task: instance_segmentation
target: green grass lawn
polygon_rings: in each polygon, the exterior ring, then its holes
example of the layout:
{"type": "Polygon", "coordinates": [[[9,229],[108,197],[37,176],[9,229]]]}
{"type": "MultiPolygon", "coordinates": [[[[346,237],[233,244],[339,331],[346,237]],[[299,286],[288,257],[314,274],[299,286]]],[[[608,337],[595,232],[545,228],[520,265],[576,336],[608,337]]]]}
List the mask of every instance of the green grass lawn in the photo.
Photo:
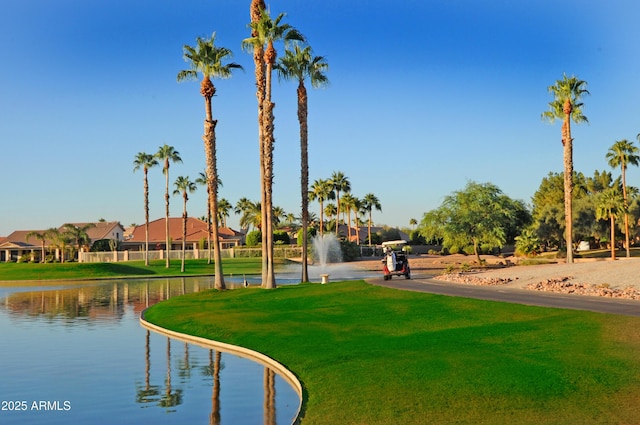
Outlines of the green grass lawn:
{"type": "MultiPolygon", "coordinates": [[[[192,275],[214,275],[214,264],[207,264],[207,260],[185,260],[185,273],[180,272],[181,260],[172,260],[167,270],[165,260],[150,261],[149,267],[145,266],[143,261],[136,262],[90,263],[0,263],[0,281],[21,280],[48,280],[87,279],[121,277],[185,276],[192,275]]],[[[223,259],[223,271],[225,275],[259,274],[261,269],[261,258],[248,258],[236,259],[223,259]]]]}
{"type": "Polygon", "coordinates": [[[280,287],[276,290],[248,289],[229,291],[207,291],[174,298],[151,307],[146,314],[147,320],[167,328],[253,349],[277,359],[297,375],[304,387],[303,424],[639,424],[640,417],[640,318],[536,307],[400,291],[353,281],[326,285],[310,284],[280,287]]]}

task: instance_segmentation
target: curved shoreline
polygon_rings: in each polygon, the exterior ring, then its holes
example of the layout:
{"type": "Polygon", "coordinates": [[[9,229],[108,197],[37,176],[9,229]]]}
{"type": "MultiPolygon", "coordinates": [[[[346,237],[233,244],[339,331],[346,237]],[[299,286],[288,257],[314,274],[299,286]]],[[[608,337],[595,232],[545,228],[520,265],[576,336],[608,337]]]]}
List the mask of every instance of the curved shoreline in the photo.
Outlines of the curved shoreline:
{"type": "Polygon", "coordinates": [[[204,338],[169,330],[147,321],[144,317],[146,309],[141,312],[139,322],[145,328],[160,334],[185,342],[227,353],[249,359],[273,370],[285,379],[286,382],[293,387],[299,397],[299,402],[296,415],[291,425],[299,423],[302,409],[302,404],[303,390],[302,385],[295,375],[283,365],[275,360],[259,352],[242,347],[204,338]]]}

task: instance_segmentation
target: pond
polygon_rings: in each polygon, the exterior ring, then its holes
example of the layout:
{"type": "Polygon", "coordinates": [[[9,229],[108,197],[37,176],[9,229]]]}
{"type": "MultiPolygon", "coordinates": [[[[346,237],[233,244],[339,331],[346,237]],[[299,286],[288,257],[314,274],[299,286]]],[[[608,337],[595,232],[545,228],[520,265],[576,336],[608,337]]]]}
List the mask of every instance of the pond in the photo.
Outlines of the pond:
{"type": "Polygon", "coordinates": [[[55,286],[28,286],[0,287],[0,327],[3,341],[0,356],[0,424],[57,424],[80,423],[103,424],[291,424],[297,413],[301,398],[286,380],[269,369],[248,359],[179,341],[144,329],[139,322],[140,313],[149,305],[168,298],[213,287],[213,278],[166,278],[162,279],[132,279],[60,284],[55,286]]]}

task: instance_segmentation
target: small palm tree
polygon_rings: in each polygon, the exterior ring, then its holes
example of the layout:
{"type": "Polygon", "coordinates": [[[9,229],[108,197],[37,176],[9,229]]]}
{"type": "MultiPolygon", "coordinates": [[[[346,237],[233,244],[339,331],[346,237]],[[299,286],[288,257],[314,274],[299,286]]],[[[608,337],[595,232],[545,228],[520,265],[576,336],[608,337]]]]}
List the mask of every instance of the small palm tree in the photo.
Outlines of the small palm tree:
{"type": "Polygon", "coordinates": [[[195,183],[189,180],[189,177],[179,176],[174,183],[175,187],[173,194],[176,195],[182,194],[183,202],[183,212],[182,216],[183,220],[182,245],[181,273],[185,271],[186,238],[187,222],[188,215],[187,214],[187,209],[188,193],[194,193],[197,187],[195,183]]]}
{"type": "Polygon", "coordinates": [[[233,207],[229,201],[225,198],[221,198],[218,203],[218,217],[217,217],[219,225],[226,228],[227,226],[227,219],[230,215],[230,212],[233,207]]]}
{"type": "Polygon", "coordinates": [[[599,194],[596,209],[596,219],[610,219],[610,225],[611,259],[616,260],[615,247],[615,218],[626,212],[624,203],[624,199],[618,186],[613,187],[609,188],[599,194]]]}
{"type": "Polygon", "coordinates": [[[236,204],[234,211],[235,214],[241,214],[239,224],[245,233],[247,234],[252,225],[256,229],[261,228],[261,216],[262,218],[261,210],[262,210],[260,202],[254,202],[246,198],[241,198],[236,204]]]}
{"type": "Polygon", "coordinates": [[[588,122],[588,118],[582,114],[583,103],[579,100],[589,93],[586,87],[587,83],[574,76],[568,78],[565,74],[562,80],[557,80],[555,84],[548,87],[548,91],[553,95],[554,99],[549,105],[549,110],[542,113],[542,118],[552,123],[557,119],[563,120],[562,137],[564,164],[564,182],[565,226],[565,239],[567,251],[566,263],[573,263],[572,240],[572,204],[573,182],[573,142],[570,125],[571,120],[577,123],[588,122]]]}
{"type": "Polygon", "coordinates": [[[45,249],[45,243],[47,239],[47,232],[45,231],[31,231],[26,234],[26,239],[27,241],[31,238],[33,237],[41,241],[41,256],[40,260],[41,264],[46,262],[45,249]]]}
{"type": "MultiPolygon", "coordinates": [[[[371,245],[371,240],[372,240],[371,236],[372,218],[372,210],[375,209],[378,211],[381,211],[381,205],[379,199],[373,193],[369,193],[364,196],[363,201],[363,208],[367,211],[368,215],[368,235],[369,245],[371,245]]],[[[415,219],[411,219],[414,221],[414,225],[418,223],[415,219]]]]}
{"type": "MultiPolygon", "coordinates": [[[[205,154],[207,166],[207,178],[210,208],[212,217],[218,217],[217,197],[218,193],[218,183],[215,128],[218,122],[212,118],[212,98],[217,91],[210,78],[218,78],[222,79],[231,78],[233,69],[242,69],[241,65],[227,61],[232,55],[232,51],[226,48],[215,46],[215,32],[209,40],[198,37],[196,47],[184,45],[184,58],[190,65],[190,69],[179,72],[177,77],[178,81],[197,78],[198,74],[202,74],[200,92],[205,101],[205,133],[203,137],[205,154]]],[[[212,231],[212,238],[215,245],[214,253],[215,269],[215,288],[220,289],[225,289],[220,248],[217,219],[213,224],[212,231]]]]}
{"type": "Polygon", "coordinates": [[[320,205],[320,235],[323,236],[324,222],[323,213],[324,215],[324,201],[331,200],[335,200],[335,193],[333,189],[333,185],[331,184],[330,180],[319,179],[314,181],[314,182],[309,193],[309,199],[318,201],[320,205]]]}
{"type": "Polygon", "coordinates": [[[144,180],[143,178],[144,198],[145,224],[145,266],[149,266],[149,260],[148,256],[149,248],[149,198],[148,175],[148,171],[149,169],[158,165],[157,159],[152,155],[140,151],[134,158],[134,172],[139,169],[143,169],[144,180]]]}
{"type": "Polygon", "coordinates": [[[333,173],[330,179],[331,183],[336,194],[336,204],[337,208],[336,215],[336,227],[335,232],[337,237],[338,235],[340,210],[341,206],[340,201],[340,192],[347,193],[351,190],[350,182],[343,172],[338,171],[333,173]]]}
{"type": "Polygon", "coordinates": [[[615,142],[610,148],[606,155],[609,165],[613,168],[620,166],[621,170],[623,196],[625,208],[624,220],[625,232],[625,240],[626,256],[630,258],[629,222],[629,218],[628,209],[629,205],[628,201],[626,179],[626,170],[629,165],[633,165],[638,166],[640,162],[639,149],[631,142],[625,139],[615,142]]]}
{"type": "Polygon", "coordinates": [[[86,231],[96,226],[94,223],[88,223],[82,226],[77,226],[71,223],[67,223],[63,225],[63,233],[67,239],[74,244],[74,246],[79,253],[82,247],[87,247],[91,244],[91,239],[88,235],[86,231]]]}
{"type": "Polygon", "coordinates": [[[285,56],[279,59],[276,69],[280,78],[286,80],[294,80],[298,82],[297,95],[297,112],[300,130],[301,164],[301,201],[302,237],[302,282],[308,282],[308,270],[307,266],[308,244],[307,239],[309,190],[308,141],[308,98],[304,80],[309,79],[313,87],[320,87],[328,84],[328,79],[324,73],[328,69],[328,65],[322,56],[313,56],[310,46],[303,49],[296,45],[293,50],[285,49],[285,56]]]}
{"type": "Polygon", "coordinates": [[[158,151],[155,155],[156,159],[163,162],[163,173],[165,176],[165,226],[166,248],[166,268],[170,268],[170,259],[169,259],[171,248],[169,225],[169,174],[170,162],[182,162],[179,152],[173,147],[166,144],[159,147],[158,151]]]}

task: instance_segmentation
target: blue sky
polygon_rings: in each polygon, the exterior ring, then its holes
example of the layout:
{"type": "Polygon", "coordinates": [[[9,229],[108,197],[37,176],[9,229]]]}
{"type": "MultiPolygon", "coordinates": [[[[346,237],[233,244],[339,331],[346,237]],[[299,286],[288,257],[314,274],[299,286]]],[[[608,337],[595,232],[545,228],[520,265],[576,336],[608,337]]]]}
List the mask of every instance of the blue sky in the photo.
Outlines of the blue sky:
{"type": "MultiPolygon", "coordinates": [[[[548,124],[539,119],[551,99],[546,89],[565,73],[587,80],[591,96],[584,99],[589,125],[573,126],[575,169],[591,176],[594,170],[609,170],[604,154],[616,140],[633,140],[640,131],[640,110],[639,4],[627,1],[600,1],[416,0],[324,1],[274,0],[267,3],[273,15],[286,11],[286,21],[305,34],[316,54],[328,58],[330,87],[309,91],[310,181],[341,171],[349,178],[354,197],[374,193],[381,201],[383,211],[374,213],[375,223],[402,227],[440,205],[444,197],[470,181],[494,183],[512,198],[529,202],[544,176],[563,170],[559,123],[548,124]]],[[[218,91],[212,107],[217,120],[218,168],[224,185],[219,194],[234,204],[242,197],[259,201],[259,185],[255,87],[252,57],[240,49],[241,39],[248,37],[249,0],[109,0],[28,0],[4,3],[0,15],[0,182],[0,236],[21,229],[43,229],[71,221],[120,220],[122,224],[143,223],[142,172],[133,173],[132,159],[140,150],[152,154],[165,142],[180,151],[184,162],[170,166],[171,183],[179,174],[193,178],[205,168],[202,138],[204,109],[197,82],[176,83],[176,74],[187,66],[182,57],[182,46],[217,32],[217,44],[231,49],[244,70],[231,79],[214,81],[218,91]]],[[[274,204],[299,215],[299,145],[294,84],[274,82],[276,130],[274,204]]],[[[164,178],[159,167],[150,171],[151,218],[164,216],[164,178]]],[[[188,202],[189,215],[205,215],[206,195],[202,187],[188,202]]],[[[628,172],[628,184],[640,186],[640,170],[633,168],[628,172]]],[[[171,215],[181,215],[181,198],[172,197],[171,215]]],[[[228,223],[237,228],[238,216],[232,215],[228,223]]],[[[318,203],[310,203],[310,210],[318,215],[318,203]]]]}

